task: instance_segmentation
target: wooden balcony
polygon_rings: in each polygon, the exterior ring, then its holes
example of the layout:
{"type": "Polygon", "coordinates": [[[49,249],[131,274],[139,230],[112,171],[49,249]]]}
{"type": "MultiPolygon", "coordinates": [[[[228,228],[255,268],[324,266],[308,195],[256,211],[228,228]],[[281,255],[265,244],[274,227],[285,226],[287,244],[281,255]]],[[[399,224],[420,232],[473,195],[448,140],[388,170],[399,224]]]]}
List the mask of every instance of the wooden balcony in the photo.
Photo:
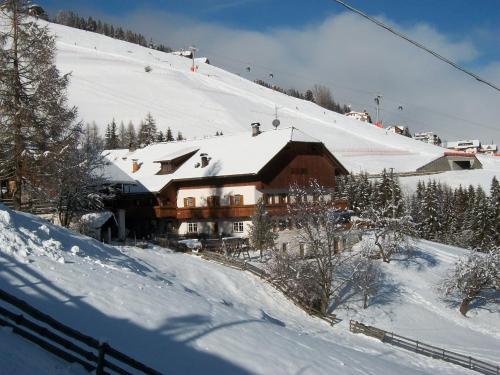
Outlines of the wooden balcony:
{"type": "Polygon", "coordinates": [[[199,219],[206,219],[229,218],[252,217],[254,210],[254,205],[243,205],[241,206],[230,206],[208,207],[182,208],[178,208],[176,218],[180,220],[199,219]]]}
{"type": "Polygon", "coordinates": [[[177,211],[176,207],[166,206],[155,206],[154,209],[155,214],[156,218],[170,218],[175,219],[177,216],[177,211]]]}

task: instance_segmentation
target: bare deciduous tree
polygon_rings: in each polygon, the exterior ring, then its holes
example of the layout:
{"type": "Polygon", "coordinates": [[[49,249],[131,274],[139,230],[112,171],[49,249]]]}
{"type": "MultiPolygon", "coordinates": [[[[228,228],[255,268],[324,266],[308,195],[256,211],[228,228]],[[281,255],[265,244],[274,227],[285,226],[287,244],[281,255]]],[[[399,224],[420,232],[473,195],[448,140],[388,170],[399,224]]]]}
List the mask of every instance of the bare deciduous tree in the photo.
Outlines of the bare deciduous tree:
{"type": "Polygon", "coordinates": [[[449,298],[460,300],[459,312],[465,316],[472,302],[478,300],[499,301],[500,277],[500,252],[497,248],[486,253],[481,253],[476,251],[472,251],[464,257],[460,258],[444,279],[439,287],[443,296],[449,298]]]}
{"type": "Polygon", "coordinates": [[[286,270],[285,274],[287,285],[304,294],[300,297],[306,302],[311,303],[322,314],[326,314],[333,296],[347,283],[352,279],[352,274],[340,277],[339,269],[354,258],[355,253],[350,251],[342,251],[339,247],[339,241],[346,232],[346,211],[335,208],[332,192],[315,182],[311,182],[307,187],[292,186],[290,190],[291,201],[289,205],[289,215],[297,228],[296,241],[305,245],[307,249],[307,259],[294,255],[283,256],[279,260],[284,263],[280,268],[286,270]]]}

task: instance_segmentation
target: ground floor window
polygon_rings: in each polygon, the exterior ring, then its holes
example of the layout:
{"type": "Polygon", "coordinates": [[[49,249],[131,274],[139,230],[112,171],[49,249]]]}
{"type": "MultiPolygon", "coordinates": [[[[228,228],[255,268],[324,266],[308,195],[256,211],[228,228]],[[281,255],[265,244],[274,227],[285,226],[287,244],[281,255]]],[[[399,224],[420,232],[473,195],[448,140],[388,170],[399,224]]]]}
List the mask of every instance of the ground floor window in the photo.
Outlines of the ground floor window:
{"type": "Polygon", "coordinates": [[[233,225],[233,232],[239,233],[243,233],[244,229],[244,223],[242,222],[234,222],[233,225]]]}
{"type": "Polygon", "coordinates": [[[198,224],[196,223],[188,223],[188,233],[197,233],[198,231],[198,224]]]}

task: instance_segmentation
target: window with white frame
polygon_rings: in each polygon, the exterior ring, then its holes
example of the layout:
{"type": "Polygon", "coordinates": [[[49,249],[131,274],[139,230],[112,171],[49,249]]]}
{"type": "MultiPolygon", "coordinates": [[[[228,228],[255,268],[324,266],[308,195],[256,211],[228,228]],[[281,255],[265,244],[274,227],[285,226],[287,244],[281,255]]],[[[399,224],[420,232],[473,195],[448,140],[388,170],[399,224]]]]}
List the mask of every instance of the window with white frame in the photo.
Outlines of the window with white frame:
{"type": "Polygon", "coordinates": [[[188,223],[188,233],[197,233],[198,231],[198,227],[197,223],[188,223]]]}
{"type": "Polygon", "coordinates": [[[238,233],[243,233],[244,229],[244,223],[242,222],[234,222],[233,225],[233,232],[238,233]]]}

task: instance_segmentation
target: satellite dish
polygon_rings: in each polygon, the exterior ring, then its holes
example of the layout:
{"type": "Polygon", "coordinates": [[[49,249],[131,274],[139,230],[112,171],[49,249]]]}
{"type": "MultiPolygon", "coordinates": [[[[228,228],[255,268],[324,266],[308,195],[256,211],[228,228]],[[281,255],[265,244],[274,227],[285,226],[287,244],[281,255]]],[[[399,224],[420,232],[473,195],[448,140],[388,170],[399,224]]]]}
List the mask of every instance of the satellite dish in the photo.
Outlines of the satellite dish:
{"type": "Polygon", "coordinates": [[[278,119],[274,119],[272,122],[272,124],[275,128],[276,130],[280,124],[280,120],[278,119]]]}

